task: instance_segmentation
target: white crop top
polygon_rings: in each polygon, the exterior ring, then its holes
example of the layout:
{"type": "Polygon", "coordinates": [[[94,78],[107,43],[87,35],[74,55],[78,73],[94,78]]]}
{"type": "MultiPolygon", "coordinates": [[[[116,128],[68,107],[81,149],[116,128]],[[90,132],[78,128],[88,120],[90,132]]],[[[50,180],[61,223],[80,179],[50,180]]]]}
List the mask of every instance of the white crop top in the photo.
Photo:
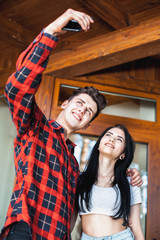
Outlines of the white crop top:
{"type": "MultiPolygon", "coordinates": [[[[117,212],[119,208],[120,204],[120,192],[117,186],[116,185],[116,189],[113,187],[106,187],[108,188],[98,186],[94,184],[91,191],[90,207],[90,211],[88,211],[84,203],[84,208],[85,212],[79,212],[80,215],[95,214],[102,214],[110,216],[114,216],[117,212]]],[[[140,203],[142,203],[140,187],[134,186],[134,187],[130,185],[131,200],[131,204],[129,205],[134,205],[140,203]]],[[[129,177],[128,180],[129,182],[129,177]]]]}

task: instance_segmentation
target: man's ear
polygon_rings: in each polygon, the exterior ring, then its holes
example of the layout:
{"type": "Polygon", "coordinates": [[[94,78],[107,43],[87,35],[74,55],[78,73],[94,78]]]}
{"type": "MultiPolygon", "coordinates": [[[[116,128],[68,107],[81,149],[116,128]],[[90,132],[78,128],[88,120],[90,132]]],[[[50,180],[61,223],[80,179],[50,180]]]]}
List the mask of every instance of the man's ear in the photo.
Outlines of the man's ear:
{"type": "Polygon", "coordinates": [[[61,104],[61,108],[64,109],[65,109],[66,105],[68,104],[68,100],[66,100],[61,104]]]}
{"type": "Polygon", "coordinates": [[[90,123],[89,123],[81,129],[83,129],[83,130],[87,129],[90,125],[90,123]]]}

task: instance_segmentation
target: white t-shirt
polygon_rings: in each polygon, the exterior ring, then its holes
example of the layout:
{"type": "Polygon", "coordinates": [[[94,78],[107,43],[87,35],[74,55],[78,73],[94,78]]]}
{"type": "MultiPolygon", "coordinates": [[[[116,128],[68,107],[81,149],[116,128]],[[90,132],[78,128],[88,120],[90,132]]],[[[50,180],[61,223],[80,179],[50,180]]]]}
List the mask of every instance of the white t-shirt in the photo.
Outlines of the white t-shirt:
{"type": "MultiPolygon", "coordinates": [[[[120,192],[118,186],[114,187],[101,187],[94,184],[92,187],[91,193],[90,206],[90,211],[88,211],[84,203],[84,208],[85,212],[79,212],[80,215],[95,214],[102,214],[110,216],[114,216],[117,212],[120,206],[120,192]]],[[[134,186],[134,187],[130,185],[131,200],[131,204],[129,205],[134,205],[140,203],[142,203],[140,187],[134,186]]],[[[129,182],[129,177],[128,180],[129,182]]]]}

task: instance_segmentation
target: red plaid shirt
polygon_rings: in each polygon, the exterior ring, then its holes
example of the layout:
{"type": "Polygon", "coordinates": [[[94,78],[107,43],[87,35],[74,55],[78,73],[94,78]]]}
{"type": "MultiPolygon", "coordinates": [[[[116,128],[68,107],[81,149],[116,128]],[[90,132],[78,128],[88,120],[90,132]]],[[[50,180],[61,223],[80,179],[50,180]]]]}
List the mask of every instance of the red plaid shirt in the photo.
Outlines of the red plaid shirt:
{"type": "Polygon", "coordinates": [[[64,135],[64,130],[55,120],[47,120],[42,112],[35,103],[34,95],[41,82],[42,72],[45,70],[51,50],[56,46],[57,38],[51,35],[42,32],[20,56],[17,62],[17,70],[8,80],[5,91],[5,95],[9,106],[13,121],[17,130],[17,136],[14,142],[14,154],[16,174],[16,182],[9,207],[5,224],[0,239],[8,235],[11,224],[17,221],[24,221],[31,226],[31,232],[33,240],[70,239],[70,223],[73,210],[77,180],[79,173],[79,167],[77,162],[73,155],[74,144],[70,141],[65,142],[64,135]]]}

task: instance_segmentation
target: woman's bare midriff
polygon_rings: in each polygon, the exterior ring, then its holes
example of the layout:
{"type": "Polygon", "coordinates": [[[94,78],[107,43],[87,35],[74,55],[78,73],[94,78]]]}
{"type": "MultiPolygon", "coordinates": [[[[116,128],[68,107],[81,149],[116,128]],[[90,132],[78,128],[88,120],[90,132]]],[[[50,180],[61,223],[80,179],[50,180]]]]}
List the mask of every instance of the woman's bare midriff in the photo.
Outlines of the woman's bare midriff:
{"type": "Polygon", "coordinates": [[[110,216],[99,214],[90,214],[86,215],[81,215],[82,221],[82,229],[85,234],[95,237],[99,237],[108,236],[114,234],[115,234],[126,229],[125,225],[124,227],[123,224],[123,218],[117,219],[118,220],[113,220],[110,216]]]}

